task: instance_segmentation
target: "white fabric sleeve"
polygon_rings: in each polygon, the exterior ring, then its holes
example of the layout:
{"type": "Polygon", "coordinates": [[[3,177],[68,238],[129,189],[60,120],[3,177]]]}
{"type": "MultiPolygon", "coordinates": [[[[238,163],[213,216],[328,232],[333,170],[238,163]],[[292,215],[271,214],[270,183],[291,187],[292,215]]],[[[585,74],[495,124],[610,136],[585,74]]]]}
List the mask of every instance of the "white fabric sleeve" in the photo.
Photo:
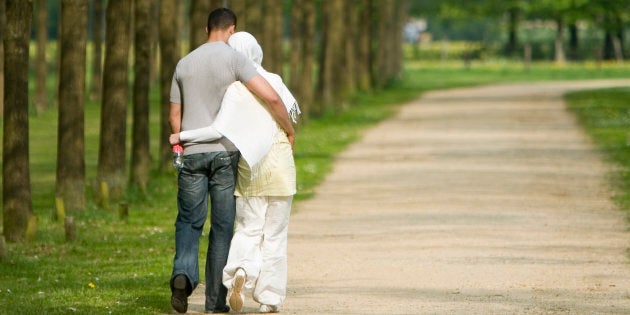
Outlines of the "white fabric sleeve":
{"type": "Polygon", "coordinates": [[[183,131],[180,134],[180,141],[185,142],[209,142],[223,137],[224,136],[220,133],[211,125],[207,127],[189,130],[183,131]]]}
{"type": "Polygon", "coordinates": [[[259,102],[246,86],[239,82],[235,82],[227,89],[222,102],[221,109],[213,125],[216,130],[230,140],[239,150],[250,167],[252,167],[262,160],[271,148],[275,134],[277,130],[277,125],[269,113],[259,102]]]}

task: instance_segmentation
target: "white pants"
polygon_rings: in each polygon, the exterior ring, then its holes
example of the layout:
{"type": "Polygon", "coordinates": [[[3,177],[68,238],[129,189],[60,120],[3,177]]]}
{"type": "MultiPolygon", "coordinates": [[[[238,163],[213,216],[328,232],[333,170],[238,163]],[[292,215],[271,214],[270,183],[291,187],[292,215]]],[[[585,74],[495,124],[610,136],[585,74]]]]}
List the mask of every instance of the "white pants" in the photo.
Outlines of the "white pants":
{"type": "Polygon", "coordinates": [[[287,244],[288,226],[291,209],[292,196],[280,197],[236,197],[236,229],[232,240],[227,263],[223,271],[223,283],[227,288],[231,289],[235,273],[238,268],[243,268],[246,273],[245,289],[249,291],[253,290],[253,300],[261,304],[270,305],[281,305],[286,296],[287,274],[287,244]]]}

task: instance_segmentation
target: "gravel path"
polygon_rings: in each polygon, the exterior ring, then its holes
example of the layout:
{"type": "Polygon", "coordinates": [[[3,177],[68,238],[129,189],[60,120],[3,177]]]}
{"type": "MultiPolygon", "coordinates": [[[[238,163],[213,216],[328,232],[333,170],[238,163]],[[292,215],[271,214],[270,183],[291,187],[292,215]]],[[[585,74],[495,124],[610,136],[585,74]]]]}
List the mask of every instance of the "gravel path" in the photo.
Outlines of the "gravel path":
{"type": "MultiPolygon", "coordinates": [[[[508,313],[557,314],[630,313],[630,266],[627,255],[630,235],[624,214],[610,201],[611,191],[606,176],[611,169],[564,107],[561,95],[570,90],[630,84],[630,80],[497,85],[432,92],[402,107],[398,114],[365,132],[364,137],[339,156],[332,172],[318,188],[314,198],[295,204],[290,226],[289,247],[289,293],[283,309],[284,314],[501,314],[508,313]]],[[[203,287],[196,291],[190,302],[192,312],[203,310],[203,287]]],[[[255,312],[258,306],[248,298],[244,311],[255,312]]]]}

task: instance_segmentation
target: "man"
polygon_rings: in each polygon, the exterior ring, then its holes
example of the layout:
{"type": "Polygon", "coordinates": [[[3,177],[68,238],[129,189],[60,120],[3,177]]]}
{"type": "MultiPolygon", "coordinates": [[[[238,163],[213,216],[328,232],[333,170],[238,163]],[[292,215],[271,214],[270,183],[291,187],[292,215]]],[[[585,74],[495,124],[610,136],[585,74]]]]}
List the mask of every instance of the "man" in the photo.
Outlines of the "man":
{"type": "MultiPolygon", "coordinates": [[[[225,138],[205,143],[185,143],[184,164],[178,175],[178,215],[176,221],[174,264],[170,284],[172,292],[171,305],[177,312],[186,313],[188,304],[187,299],[199,282],[198,260],[199,240],[207,214],[208,192],[211,200],[211,225],[206,263],[206,311],[217,313],[229,312],[226,300],[227,289],[222,285],[222,271],[226,263],[233,231],[235,212],[235,202],[234,193],[239,153],[234,145],[225,138]]],[[[208,126],[214,122],[227,87],[235,81],[240,81],[264,101],[275,120],[286,133],[292,146],[294,142],[295,133],[286,109],[279,96],[248,59],[228,46],[226,42],[235,31],[236,17],[230,9],[220,8],[210,12],[207,25],[208,41],[180,60],[176,68],[171,89],[169,122],[173,133],[208,126]]]]}

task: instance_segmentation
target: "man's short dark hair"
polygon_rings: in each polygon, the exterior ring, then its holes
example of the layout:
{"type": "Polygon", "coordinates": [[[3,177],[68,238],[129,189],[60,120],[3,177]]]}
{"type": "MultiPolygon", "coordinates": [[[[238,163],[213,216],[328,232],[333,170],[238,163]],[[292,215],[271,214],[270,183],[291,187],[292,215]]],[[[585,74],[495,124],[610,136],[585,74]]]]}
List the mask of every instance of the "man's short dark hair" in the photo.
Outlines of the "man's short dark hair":
{"type": "Polygon", "coordinates": [[[219,30],[226,29],[233,25],[236,26],[237,19],[235,13],[231,10],[227,8],[219,8],[214,10],[210,13],[208,17],[207,24],[208,32],[211,32],[213,30],[219,30]]]}

